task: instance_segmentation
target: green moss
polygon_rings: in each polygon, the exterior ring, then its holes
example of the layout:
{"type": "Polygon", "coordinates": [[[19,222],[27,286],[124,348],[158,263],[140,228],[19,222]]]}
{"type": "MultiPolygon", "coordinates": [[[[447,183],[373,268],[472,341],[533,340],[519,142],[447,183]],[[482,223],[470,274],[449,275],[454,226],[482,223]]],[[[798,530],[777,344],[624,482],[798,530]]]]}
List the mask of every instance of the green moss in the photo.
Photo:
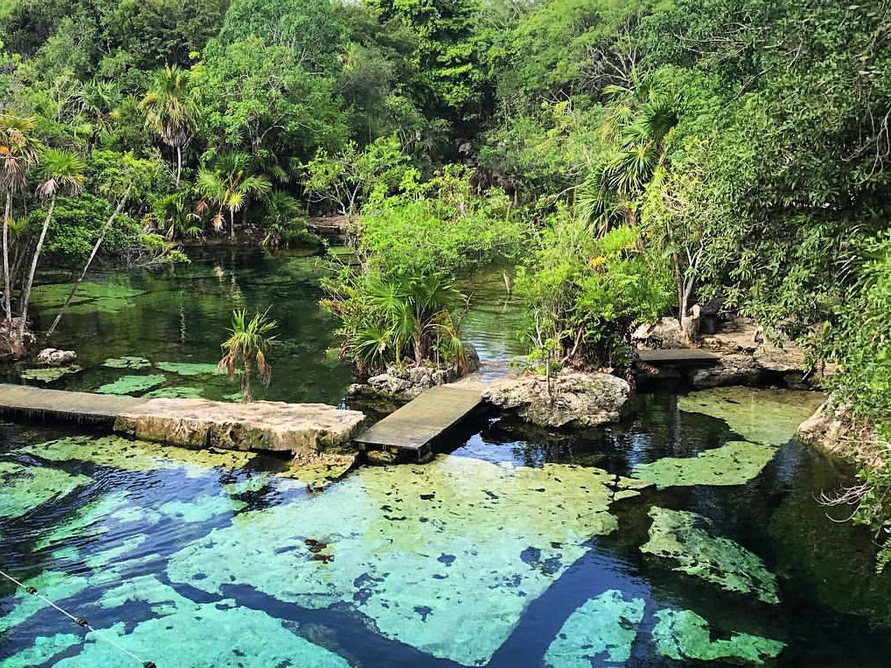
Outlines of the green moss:
{"type": "Polygon", "coordinates": [[[157,389],[142,395],[144,399],[165,398],[170,398],[174,399],[178,398],[195,399],[203,398],[203,393],[200,388],[184,386],[170,386],[157,389]]]}
{"type": "Polygon", "coordinates": [[[649,531],[649,541],[640,547],[641,552],[669,560],[673,563],[672,570],[682,572],[716,584],[728,591],[755,595],[764,602],[774,604],[779,602],[776,578],[767,568],[759,557],[737,543],[726,538],[713,536],[707,530],[710,526],[709,520],[694,513],[654,507],[648,512],[653,521],[649,531]]]}
{"type": "Polygon", "coordinates": [[[732,441],[719,448],[702,451],[694,457],[680,458],[668,457],[659,459],[651,463],[634,466],[634,475],[640,479],[653,482],[661,489],[673,486],[713,485],[720,486],[742,485],[759,475],[763,469],[773,458],[776,453],[775,446],[763,445],[741,441],[732,441]]]}
{"type": "Polygon", "coordinates": [[[549,647],[545,655],[545,665],[554,668],[590,668],[596,659],[600,659],[599,666],[603,661],[622,664],[630,658],[631,649],[637,633],[637,628],[643,617],[646,602],[640,598],[626,599],[619,590],[608,590],[599,596],[589,600],[570,615],[549,647]]]}
{"type": "MultiPolygon", "coordinates": [[[[349,664],[342,658],[330,651],[294,634],[282,622],[262,612],[239,606],[232,599],[205,604],[194,603],[152,577],[144,576],[133,579],[106,593],[99,602],[102,607],[113,608],[128,602],[147,602],[158,617],[136,624],[129,633],[123,622],[100,630],[135,654],[160,666],[213,666],[217,668],[237,668],[245,666],[311,666],[315,668],[349,668],[349,664]]],[[[81,668],[85,666],[111,666],[121,664],[121,651],[92,634],[87,634],[81,653],[55,663],[56,668],[81,668]]]]}
{"type": "Polygon", "coordinates": [[[159,386],[166,381],[165,376],[158,374],[150,375],[132,375],[124,376],[111,383],[103,385],[95,391],[102,394],[117,395],[138,395],[159,386]]]}
{"type": "Polygon", "coordinates": [[[133,356],[124,356],[122,357],[106,359],[101,365],[105,367],[117,369],[140,370],[148,369],[152,366],[149,360],[141,357],[133,356]]]}
{"type": "Polygon", "coordinates": [[[363,467],[321,495],[235,516],[231,527],[216,529],[170,557],[167,573],[171,580],[216,593],[231,582],[249,585],[281,600],[314,609],[343,604],[366,616],[371,626],[385,636],[466,665],[484,664],[511,633],[526,607],[541,594],[586,551],[589,538],[616,530],[617,520],[609,511],[617,478],[601,470],[554,464],[535,469],[442,455],[426,466],[363,467]],[[467,617],[485,609],[486,624],[467,623],[467,617]]]}
{"type": "Polygon", "coordinates": [[[10,462],[0,462],[0,487],[4,490],[0,494],[0,518],[16,518],[50,500],[68,495],[79,487],[93,482],[90,478],[79,475],[72,475],[60,470],[45,466],[28,466],[10,462]]]}
{"type": "MultiPolygon", "coordinates": [[[[73,576],[58,572],[49,571],[23,582],[25,586],[34,588],[43,596],[56,603],[77,594],[86,588],[88,583],[87,578],[78,576],[73,576]]],[[[4,615],[0,617],[0,634],[24,622],[48,606],[43,600],[19,588],[4,608],[4,615]]]]}
{"type": "Polygon", "coordinates": [[[659,653],[674,660],[730,661],[762,665],[766,660],[777,657],[786,645],[782,642],[746,633],[732,633],[728,639],[713,639],[713,634],[706,620],[690,610],[665,609],[656,612],[657,623],[653,631],[653,640],[659,653]]]}
{"type": "Polygon", "coordinates": [[[54,656],[82,642],[81,636],[70,634],[57,634],[52,636],[36,636],[34,645],[0,662],[3,668],[29,668],[34,666],[51,665],[50,661],[54,656]]]}
{"type": "Polygon", "coordinates": [[[76,365],[71,366],[38,368],[28,369],[22,372],[20,377],[25,380],[32,380],[47,383],[53,382],[67,375],[77,373],[82,370],[80,366],[76,365]]]}
{"type": "Polygon", "coordinates": [[[182,376],[192,377],[195,376],[220,374],[224,372],[218,370],[216,363],[191,363],[169,362],[158,362],[155,366],[162,370],[182,376]]]}
{"type": "Polygon", "coordinates": [[[240,469],[248,465],[257,455],[249,452],[206,450],[194,450],[136,440],[131,440],[117,436],[100,437],[74,436],[35,445],[19,448],[18,452],[35,455],[50,461],[88,461],[98,465],[137,471],[152,471],[175,468],[183,469],[188,477],[201,477],[212,473],[211,468],[240,469]]]}
{"type": "Polygon", "coordinates": [[[693,392],[679,399],[680,410],[705,414],[725,421],[732,430],[747,440],[767,445],[783,445],[794,437],[800,423],[810,416],[826,398],[820,393],[814,392],[743,387],[738,386],[717,388],[693,392]]]}

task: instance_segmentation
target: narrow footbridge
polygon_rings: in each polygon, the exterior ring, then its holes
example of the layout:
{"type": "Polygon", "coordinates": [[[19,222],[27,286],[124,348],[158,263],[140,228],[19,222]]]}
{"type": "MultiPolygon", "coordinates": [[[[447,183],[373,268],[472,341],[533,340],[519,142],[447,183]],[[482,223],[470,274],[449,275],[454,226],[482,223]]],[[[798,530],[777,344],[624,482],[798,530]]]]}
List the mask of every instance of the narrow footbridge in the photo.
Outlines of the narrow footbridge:
{"type": "Polygon", "coordinates": [[[720,358],[716,355],[700,349],[690,348],[667,348],[665,349],[640,349],[636,351],[640,362],[654,366],[666,365],[679,366],[706,366],[717,363],[720,358]]]}
{"type": "Polygon", "coordinates": [[[482,404],[480,387],[473,384],[440,385],[425,392],[354,438],[361,448],[408,452],[421,459],[430,452],[432,442],[443,433],[456,426],[482,404]]]}
{"type": "Polygon", "coordinates": [[[31,387],[22,385],[0,384],[0,415],[40,420],[49,419],[67,422],[96,424],[111,427],[119,416],[128,412],[145,403],[145,400],[126,396],[118,396],[72,391],[62,391],[31,387]]]}

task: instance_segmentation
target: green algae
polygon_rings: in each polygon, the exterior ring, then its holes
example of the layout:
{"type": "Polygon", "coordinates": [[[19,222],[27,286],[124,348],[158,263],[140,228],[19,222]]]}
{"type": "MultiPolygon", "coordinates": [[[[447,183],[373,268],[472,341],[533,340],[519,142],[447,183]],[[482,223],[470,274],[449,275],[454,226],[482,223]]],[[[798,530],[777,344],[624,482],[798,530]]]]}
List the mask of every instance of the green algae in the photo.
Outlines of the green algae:
{"type": "Polygon", "coordinates": [[[213,468],[237,469],[246,467],[257,456],[252,452],[209,450],[194,450],[136,440],[131,440],[118,436],[99,437],[73,436],[35,445],[19,448],[18,452],[34,455],[50,461],[86,461],[99,465],[134,471],[155,471],[167,469],[182,469],[189,478],[208,476],[213,468]]]}
{"type": "Polygon", "coordinates": [[[721,447],[700,452],[694,457],[679,458],[671,457],[662,458],[650,463],[640,464],[634,467],[634,475],[640,479],[653,482],[661,489],[673,486],[685,486],[704,485],[725,486],[742,485],[757,477],[776,454],[776,447],[741,441],[731,441],[721,447]]]}
{"type": "MultiPolygon", "coordinates": [[[[103,595],[99,605],[113,608],[130,601],[148,603],[158,617],[136,624],[128,633],[123,621],[100,631],[139,656],[160,666],[213,666],[217,668],[239,668],[245,666],[247,656],[252,666],[311,666],[319,668],[349,668],[347,661],[330,651],[296,635],[280,621],[262,612],[239,606],[230,599],[204,604],[192,602],[152,577],[138,577],[103,595]]],[[[121,658],[119,650],[91,633],[86,636],[83,648],[79,654],[55,663],[56,668],[75,668],[119,665],[121,658]]]]}
{"type": "Polygon", "coordinates": [[[609,590],[589,600],[570,615],[547,650],[544,658],[546,666],[553,668],[588,668],[599,658],[596,665],[623,664],[630,658],[631,649],[637,633],[637,628],[643,617],[645,606],[645,599],[635,598],[627,600],[619,590],[609,590]]]}
{"type": "Polygon", "coordinates": [[[208,375],[220,375],[225,373],[218,368],[217,363],[195,363],[173,362],[160,362],[154,365],[159,369],[182,376],[189,377],[208,375]]]}
{"type": "Polygon", "coordinates": [[[59,633],[52,636],[37,636],[34,641],[34,645],[10,657],[0,661],[1,668],[30,668],[47,664],[53,657],[83,641],[78,635],[59,633]]]}
{"type": "Polygon", "coordinates": [[[77,365],[71,365],[69,366],[34,368],[23,371],[20,376],[24,380],[31,380],[40,382],[49,383],[56,381],[67,375],[78,373],[83,369],[77,365]]]}
{"type": "Polygon", "coordinates": [[[103,394],[116,395],[138,395],[161,385],[166,381],[166,377],[160,374],[152,374],[148,375],[129,375],[121,377],[114,382],[103,385],[96,389],[96,392],[103,394]]]}
{"type": "Polygon", "coordinates": [[[732,633],[728,639],[713,639],[713,633],[705,619],[690,610],[665,609],[656,612],[657,623],[652,632],[653,640],[659,653],[674,660],[733,661],[761,665],[768,659],[776,658],[785,646],[783,642],[745,633],[732,633]]]}
{"type": "Polygon", "coordinates": [[[0,495],[0,518],[14,518],[23,515],[47,501],[68,495],[79,487],[89,484],[92,480],[85,476],[69,474],[60,470],[44,466],[30,466],[9,462],[0,462],[0,485],[4,491],[0,495]]]}
{"type": "Polygon", "coordinates": [[[721,537],[715,537],[706,530],[711,526],[709,520],[694,513],[654,507],[648,512],[653,521],[649,531],[649,541],[640,547],[642,553],[653,555],[673,562],[672,570],[685,573],[719,585],[727,591],[756,595],[763,602],[774,604],[779,602],[776,578],[767,568],[759,557],[734,541],[721,537]]]}
{"type": "Polygon", "coordinates": [[[124,556],[136,550],[147,541],[147,536],[143,535],[137,535],[126,539],[101,551],[92,553],[85,557],[84,561],[93,571],[98,571],[108,566],[117,562],[124,556]]]}
{"type": "Polygon", "coordinates": [[[110,358],[102,362],[102,366],[115,369],[138,370],[144,370],[150,368],[152,365],[148,359],[136,356],[121,356],[123,357],[110,358]]]}
{"type": "Polygon", "coordinates": [[[715,388],[693,392],[679,399],[678,406],[683,411],[705,414],[725,421],[732,430],[747,440],[766,445],[783,445],[794,437],[801,422],[810,417],[826,397],[818,392],[784,390],[735,386],[715,388]]]}
{"type": "MultiPolygon", "coordinates": [[[[88,581],[85,577],[68,575],[60,572],[48,571],[23,582],[26,587],[33,587],[43,596],[56,603],[79,593],[87,587],[88,581]]],[[[48,606],[42,599],[28,593],[20,588],[11,598],[11,607],[0,619],[0,634],[24,622],[48,606]]]]}
{"type": "Polygon", "coordinates": [[[514,629],[527,605],[541,595],[585,550],[590,537],[615,531],[618,520],[609,512],[617,477],[600,470],[551,463],[536,469],[442,455],[426,466],[364,467],[318,496],[239,514],[229,527],[215,529],[171,556],[167,570],[170,580],[216,594],[231,581],[249,585],[278,599],[312,609],[346,605],[362,613],[377,632],[431,654],[467,665],[484,664],[514,629]],[[466,623],[479,615],[486,624],[466,623]]]}
{"type": "Polygon", "coordinates": [[[39,550],[52,546],[74,537],[94,537],[105,533],[109,530],[107,519],[124,509],[130,503],[129,496],[126,492],[114,492],[103,496],[81,507],[67,520],[57,525],[34,545],[34,549],[39,550]]]}
{"type": "Polygon", "coordinates": [[[154,390],[142,395],[142,398],[149,399],[159,398],[178,399],[182,398],[189,399],[198,399],[203,398],[203,392],[200,388],[185,386],[169,386],[154,390]]]}

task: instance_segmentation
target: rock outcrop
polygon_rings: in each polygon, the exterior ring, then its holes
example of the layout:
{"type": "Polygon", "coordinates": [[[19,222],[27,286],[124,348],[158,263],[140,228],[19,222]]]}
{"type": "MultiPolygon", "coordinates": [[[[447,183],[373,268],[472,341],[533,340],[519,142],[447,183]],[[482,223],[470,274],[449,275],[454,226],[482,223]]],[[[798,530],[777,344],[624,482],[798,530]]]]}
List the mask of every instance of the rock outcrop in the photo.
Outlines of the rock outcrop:
{"type": "Polygon", "coordinates": [[[456,367],[440,367],[429,365],[399,367],[391,364],[384,373],[370,377],[366,382],[350,385],[349,394],[356,397],[373,397],[386,396],[404,400],[410,400],[434,387],[454,382],[465,375],[476,371],[479,367],[479,359],[473,350],[468,368],[460,372],[456,367]]]}
{"type": "Polygon", "coordinates": [[[683,331],[680,322],[675,318],[663,317],[656,323],[649,325],[645,324],[640,326],[631,335],[632,342],[653,348],[674,349],[687,347],[683,331]]]}
{"type": "Polygon", "coordinates": [[[37,357],[37,363],[43,366],[49,366],[56,367],[70,364],[76,361],[77,356],[75,351],[65,350],[61,350],[53,348],[46,348],[41,350],[37,357]]]}
{"type": "Polygon", "coordinates": [[[241,404],[211,401],[202,399],[151,399],[117,416],[115,431],[146,440],[192,448],[215,448],[233,450],[258,450],[291,452],[299,456],[310,456],[324,451],[335,452],[348,449],[351,440],[363,422],[364,415],[359,411],[340,410],[326,404],[291,404],[262,401],[241,404]]]}
{"type": "Polygon", "coordinates": [[[608,374],[598,373],[592,374],[564,371],[552,378],[550,395],[548,390],[546,377],[540,376],[529,376],[497,382],[485,389],[483,395],[485,400],[503,409],[514,410],[524,419],[540,426],[557,427],[591,427],[619,420],[625,412],[631,396],[631,388],[625,380],[608,374]]]}

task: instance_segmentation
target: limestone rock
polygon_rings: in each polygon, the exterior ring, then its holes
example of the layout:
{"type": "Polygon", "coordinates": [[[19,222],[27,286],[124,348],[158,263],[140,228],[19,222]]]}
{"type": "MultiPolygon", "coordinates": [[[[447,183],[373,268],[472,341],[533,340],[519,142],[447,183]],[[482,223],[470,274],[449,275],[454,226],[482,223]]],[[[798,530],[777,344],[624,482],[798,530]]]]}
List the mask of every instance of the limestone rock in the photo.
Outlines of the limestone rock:
{"type": "Polygon", "coordinates": [[[497,382],[484,391],[483,396],[485,400],[504,409],[516,410],[521,417],[539,426],[562,427],[566,426],[589,427],[619,420],[625,411],[631,395],[631,389],[626,380],[604,373],[589,374],[563,371],[552,379],[552,396],[548,395],[546,378],[542,376],[531,376],[497,382]]]}
{"type": "Polygon", "coordinates": [[[193,448],[211,447],[232,450],[255,450],[290,451],[296,454],[311,454],[329,450],[346,449],[365,417],[358,411],[342,410],[323,404],[291,404],[262,401],[241,404],[211,401],[202,399],[152,399],[119,416],[115,424],[116,431],[147,440],[193,448]]]}
{"type": "Polygon", "coordinates": [[[38,353],[37,363],[46,366],[59,366],[68,365],[76,361],[77,356],[75,351],[65,350],[61,350],[53,348],[45,348],[38,353]]]}
{"type": "Polygon", "coordinates": [[[669,317],[663,317],[656,323],[648,325],[642,325],[636,329],[632,335],[632,340],[647,347],[674,349],[687,347],[681,326],[677,319],[669,317]]]}
{"type": "Polygon", "coordinates": [[[715,365],[694,370],[691,380],[695,388],[707,388],[732,385],[756,384],[763,378],[764,370],[756,363],[752,354],[745,352],[720,354],[720,361],[715,365]]]}
{"type": "MultiPolygon", "coordinates": [[[[464,375],[454,367],[439,367],[427,365],[399,367],[391,364],[384,373],[369,378],[366,384],[354,384],[350,386],[349,391],[350,396],[373,396],[388,395],[399,399],[408,400],[415,398],[424,392],[437,386],[454,382],[464,375]]],[[[464,373],[471,373],[479,368],[479,361],[476,352],[472,350],[469,368],[464,373]]]]}

